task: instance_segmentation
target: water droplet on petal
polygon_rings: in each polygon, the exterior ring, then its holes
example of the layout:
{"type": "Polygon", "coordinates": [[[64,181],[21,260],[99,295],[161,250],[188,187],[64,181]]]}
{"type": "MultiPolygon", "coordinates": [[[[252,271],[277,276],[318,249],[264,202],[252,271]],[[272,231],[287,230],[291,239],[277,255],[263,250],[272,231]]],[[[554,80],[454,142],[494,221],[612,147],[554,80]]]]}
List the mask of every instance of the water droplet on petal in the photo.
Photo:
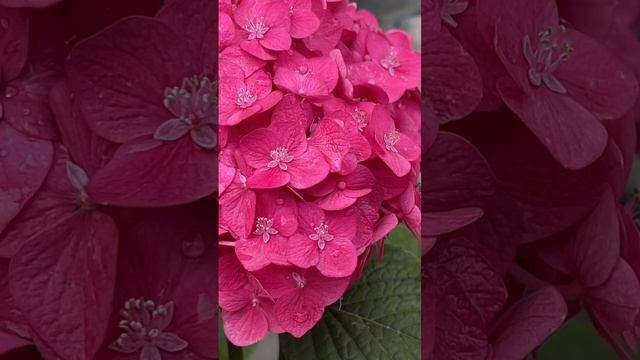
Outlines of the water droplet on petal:
{"type": "Polygon", "coordinates": [[[6,157],[8,153],[6,149],[0,149],[0,157],[6,157]]]}
{"type": "Polygon", "coordinates": [[[9,99],[15,97],[18,93],[18,91],[16,87],[10,85],[6,87],[5,90],[4,94],[5,98],[9,99]]]}
{"type": "Polygon", "coordinates": [[[0,18],[0,25],[4,31],[8,30],[9,26],[9,22],[6,18],[2,18],[1,20],[0,18]]]}
{"type": "Polygon", "coordinates": [[[27,116],[31,114],[31,109],[27,108],[23,108],[22,113],[23,115],[27,116]]]}
{"type": "Polygon", "coordinates": [[[308,318],[309,317],[307,312],[305,311],[299,311],[295,313],[294,312],[293,319],[294,321],[300,323],[306,322],[308,318]]]}
{"type": "Polygon", "coordinates": [[[198,258],[202,256],[205,250],[205,244],[202,235],[199,235],[194,238],[185,240],[182,243],[182,251],[185,256],[189,258],[198,258]]]}

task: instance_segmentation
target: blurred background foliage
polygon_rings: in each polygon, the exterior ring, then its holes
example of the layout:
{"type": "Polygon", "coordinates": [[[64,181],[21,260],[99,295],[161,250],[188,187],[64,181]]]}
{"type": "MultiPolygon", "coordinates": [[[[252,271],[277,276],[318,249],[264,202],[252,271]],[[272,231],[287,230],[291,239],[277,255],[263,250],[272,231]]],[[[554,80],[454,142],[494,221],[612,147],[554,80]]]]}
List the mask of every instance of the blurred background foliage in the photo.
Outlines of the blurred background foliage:
{"type": "MultiPolygon", "coordinates": [[[[614,360],[619,359],[615,353],[596,331],[588,317],[582,313],[574,317],[564,324],[564,326],[550,338],[545,343],[539,350],[537,355],[536,360],[614,360]]],[[[640,360],[640,355],[637,355],[634,360],[640,360]]]]}

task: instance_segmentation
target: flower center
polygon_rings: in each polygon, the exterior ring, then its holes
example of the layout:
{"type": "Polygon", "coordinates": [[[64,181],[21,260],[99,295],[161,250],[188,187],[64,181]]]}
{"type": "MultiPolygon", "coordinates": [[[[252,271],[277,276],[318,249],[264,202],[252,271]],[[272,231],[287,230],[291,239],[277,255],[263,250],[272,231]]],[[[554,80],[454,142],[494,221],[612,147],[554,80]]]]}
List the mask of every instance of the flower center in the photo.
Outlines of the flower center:
{"type": "Polygon", "coordinates": [[[93,206],[89,200],[85,189],[88,184],[89,180],[88,175],[83,168],[68,160],[66,166],[67,177],[70,183],[77,191],[76,197],[77,203],[80,208],[87,209],[91,209],[93,206]]]}
{"type": "Polygon", "coordinates": [[[169,325],[173,318],[173,302],[157,306],[153,301],[142,298],[136,299],[132,298],[125,301],[124,306],[119,313],[123,319],[119,323],[119,327],[125,331],[120,335],[116,341],[109,346],[110,349],[123,353],[131,353],[139,351],[146,347],[154,347],[169,352],[177,352],[182,350],[189,346],[187,342],[176,335],[172,333],[164,331],[169,325]]]}
{"type": "Polygon", "coordinates": [[[304,288],[306,284],[306,280],[304,277],[297,273],[296,272],[292,272],[292,277],[295,283],[297,288],[304,288]]]}
{"type": "Polygon", "coordinates": [[[381,60],[380,61],[381,66],[389,71],[389,72],[392,76],[395,75],[395,69],[399,67],[401,65],[400,61],[397,56],[397,52],[396,51],[392,49],[387,55],[386,57],[381,60]]]}
{"type": "Polygon", "coordinates": [[[453,18],[454,15],[458,15],[464,12],[468,7],[468,1],[452,0],[443,0],[440,10],[440,16],[443,22],[450,26],[454,28],[458,25],[456,21],[453,18]]]}
{"type": "Polygon", "coordinates": [[[248,20],[243,29],[249,33],[247,38],[248,40],[263,39],[265,34],[267,33],[270,28],[267,25],[266,27],[264,17],[259,17],[252,20],[248,20]]]}
{"type": "Polygon", "coordinates": [[[398,151],[395,147],[395,145],[399,142],[400,138],[399,134],[396,129],[384,135],[384,140],[386,149],[389,151],[397,153],[398,151]]]}
{"type": "Polygon", "coordinates": [[[307,75],[305,74],[310,73],[310,70],[308,66],[304,64],[301,64],[303,65],[299,65],[296,69],[296,72],[302,75],[307,75]]]}
{"type": "Polygon", "coordinates": [[[319,224],[321,225],[314,227],[315,234],[310,234],[309,237],[312,240],[318,242],[318,246],[322,251],[326,245],[325,243],[330,241],[334,239],[334,236],[329,233],[328,229],[328,225],[324,223],[319,224]]]}
{"type": "Polygon", "coordinates": [[[253,105],[257,100],[257,96],[252,94],[251,94],[249,90],[245,88],[241,88],[238,90],[238,94],[236,100],[236,105],[243,109],[245,109],[253,105]]]}
{"type": "Polygon", "coordinates": [[[288,166],[287,164],[293,160],[293,156],[289,155],[287,147],[279,147],[269,153],[272,159],[267,165],[268,168],[274,168],[277,166],[282,170],[287,170],[288,166]]]}
{"type": "Polygon", "coordinates": [[[255,307],[259,306],[260,302],[260,299],[256,296],[254,296],[251,301],[252,306],[255,307]]]}
{"type": "Polygon", "coordinates": [[[206,76],[193,76],[184,79],[181,85],[165,89],[164,107],[174,116],[160,125],[154,133],[154,139],[164,141],[175,141],[190,133],[193,141],[199,146],[205,149],[214,149],[217,145],[217,135],[215,131],[215,121],[217,114],[217,81],[212,81],[206,76]]]}
{"type": "Polygon", "coordinates": [[[523,40],[523,50],[524,56],[529,66],[528,75],[530,82],[537,87],[544,83],[549,89],[557,93],[564,94],[568,91],[553,74],[562,62],[566,62],[574,49],[569,41],[561,42],[557,39],[567,30],[562,24],[557,32],[550,28],[543,31],[538,34],[538,42],[536,50],[533,50],[530,38],[527,34],[523,40]]]}
{"type": "Polygon", "coordinates": [[[271,235],[278,234],[278,231],[275,229],[273,227],[274,220],[272,218],[258,217],[256,224],[256,229],[254,232],[255,235],[262,235],[264,243],[268,243],[271,235]]]}
{"type": "Polygon", "coordinates": [[[356,121],[358,126],[358,130],[362,133],[368,124],[368,120],[366,112],[363,111],[356,107],[354,111],[353,117],[356,121]]]}
{"type": "Polygon", "coordinates": [[[248,180],[245,175],[240,174],[239,177],[239,179],[242,185],[243,191],[246,191],[248,188],[247,182],[248,180]]]}

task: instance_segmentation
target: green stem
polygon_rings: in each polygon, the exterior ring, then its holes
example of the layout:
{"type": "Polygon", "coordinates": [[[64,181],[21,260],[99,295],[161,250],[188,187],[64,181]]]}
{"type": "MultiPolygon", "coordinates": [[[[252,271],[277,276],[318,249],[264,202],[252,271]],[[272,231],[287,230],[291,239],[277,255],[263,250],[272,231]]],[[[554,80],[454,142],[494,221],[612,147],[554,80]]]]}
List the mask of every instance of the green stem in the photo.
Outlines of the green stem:
{"type": "Polygon", "coordinates": [[[240,347],[236,346],[229,341],[227,341],[228,350],[229,360],[242,360],[244,359],[243,354],[243,349],[240,347]]]}

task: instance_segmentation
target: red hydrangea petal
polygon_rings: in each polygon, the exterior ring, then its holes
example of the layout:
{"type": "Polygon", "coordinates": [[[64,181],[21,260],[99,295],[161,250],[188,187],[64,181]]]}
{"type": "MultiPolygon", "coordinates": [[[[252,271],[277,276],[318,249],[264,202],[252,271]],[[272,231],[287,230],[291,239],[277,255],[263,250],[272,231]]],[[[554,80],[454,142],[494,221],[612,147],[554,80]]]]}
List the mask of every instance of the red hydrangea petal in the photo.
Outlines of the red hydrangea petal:
{"type": "Polygon", "coordinates": [[[87,192],[92,200],[98,203],[125,206],[167,206],[188,203],[205,197],[216,192],[217,166],[211,166],[215,161],[215,154],[211,151],[207,151],[194,147],[192,140],[188,136],[177,141],[164,143],[150,150],[138,151],[136,146],[145,140],[136,141],[123,145],[115,154],[113,160],[100,170],[94,174],[87,188],[87,192]]]}
{"type": "Polygon", "coordinates": [[[549,150],[554,157],[566,168],[575,170],[583,168],[592,163],[602,155],[607,144],[607,134],[604,127],[593,114],[567,96],[560,96],[545,89],[539,89],[527,95],[517,88],[512,80],[504,78],[498,82],[498,88],[504,101],[522,120],[549,150]]]}
{"type": "Polygon", "coordinates": [[[324,159],[322,153],[313,146],[309,146],[305,153],[295,158],[292,162],[288,164],[288,168],[287,172],[290,174],[291,178],[290,182],[292,187],[299,189],[303,189],[311,187],[319,183],[326,178],[330,171],[330,167],[324,159]]]}
{"type": "Polygon", "coordinates": [[[70,358],[76,357],[93,358],[100,347],[106,330],[105,326],[110,316],[116,268],[117,242],[118,235],[115,223],[106,215],[94,211],[78,213],[67,218],[56,226],[46,230],[23,245],[12,260],[10,271],[10,285],[18,305],[25,315],[34,331],[61,357],[70,358]],[[77,286],[67,286],[72,283],[77,286]]]}
{"type": "Polygon", "coordinates": [[[274,310],[276,318],[285,330],[298,338],[302,336],[314,326],[319,321],[323,314],[324,310],[324,305],[321,296],[315,291],[307,289],[289,291],[276,300],[274,310]]]}
{"type": "Polygon", "coordinates": [[[0,194],[0,232],[4,229],[7,225],[36,193],[44,181],[52,164],[54,153],[53,145],[48,141],[31,139],[18,132],[5,123],[0,123],[0,170],[0,181],[3,185],[0,194]]]}
{"type": "MultiPolygon", "coordinates": [[[[357,259],[355,247],[351,241],[336,237],[332,241],[325,243],[326,248],[320,251],[318,264],[316,266],[319,272],[328,277],[343,277],[350,276],[355,271],[357,263],[357,259]]],[[[317,246],[316,242],[309,240],[310,241],[317,246]]]]}
{"type": "Polygon", "coordinates": [[[317,243],[304,235],[296,234],[289,238],[287,250],[287,260],[294,265],[303,268],[308,268],[317,265],[320,259],[319,249],[317,243]]]}
{"type": "MultiPolygon", "coordinates": [[[[273,189],[281,187],[287,184],[291,181],[291,175],[286,171],[281,170],[279,167],[271,168],[265,168],[267,167],[257,170],[248,178],[247,183],[248,186],[253,188],[260,189],[273,189]]],[[[291,165],[289,163],[289,170],[291,169],[291,165]]]]}
{"type": "Polygon", "coordinates": [[[501,317],[497,322],[496,327],[497,338],[492,342],[492,359],[517,360],[525,358],[540,345],[562,325],[567,315],[567,305],[562,295],[554,287],[548,287],[537,291],[514,304],[501,317]]]}
{"type": "Polygon", "coordinates": [[[260,308],[247,305],[244,309],[234,312],[222,311],[222,315],[225,335],[231,342],[237,346],[246,346],[251,345],[263,339],[267,333],[269,325],[266,317],[260,308]]]}
{"type": "Polygon", "coordinates": [[[248,239],[241,239],[235,242],[235,251],[236,255],[243,266],[243,267],[249,271],[256,271],[262,269],[271,263],[265,256],[263,248],[267,245],[262,242],[262,237],[253,236],[248,239]]]}
{"type": "Polygon", "coordinates": [[[77,98],[80,110],[92,129],[102,137],[115,142],[125,142],[141,136],[153,134],[158,126],[171,117],[171,113],[164,107],[165,89],[181,85],[184,78],[199,74],[202,70],[194,68],[193,58],[187,45],[170,27],[156,20],[137,17],[122,20],[91,38],[74,47],[67,62],[67,69],[70,86],[77,98]],[[123,77],[122,74],[133,74],[132,77],[123,77]],[[162,44],[161,48],[154,44],[162,44]]]}

